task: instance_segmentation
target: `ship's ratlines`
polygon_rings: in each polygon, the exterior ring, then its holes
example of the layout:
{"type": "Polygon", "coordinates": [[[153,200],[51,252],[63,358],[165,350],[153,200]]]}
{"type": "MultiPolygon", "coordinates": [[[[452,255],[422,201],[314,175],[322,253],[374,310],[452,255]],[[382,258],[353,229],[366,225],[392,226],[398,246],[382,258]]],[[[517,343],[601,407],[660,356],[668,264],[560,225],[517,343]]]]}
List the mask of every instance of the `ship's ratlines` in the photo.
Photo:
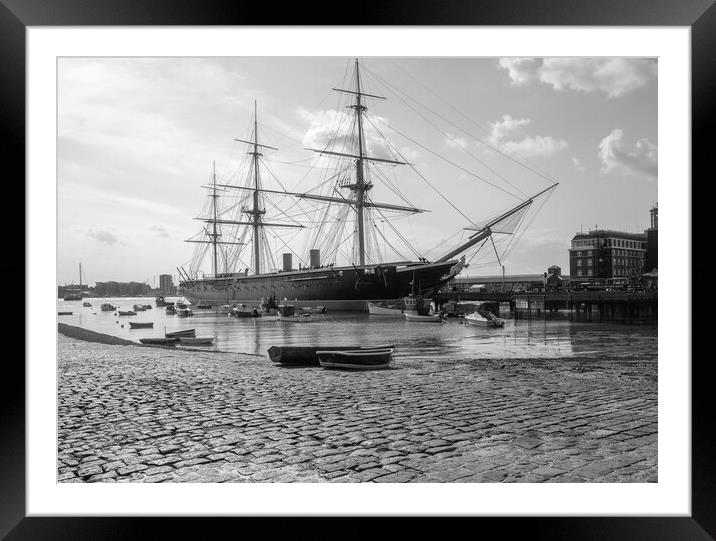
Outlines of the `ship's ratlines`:
{"type": "MultiPolygon", "coordinates": [[[[308,304],[313,302],[334,310],[366,310],[368,300],[397,300],[411,293],[431,296],[468,265],[484,247],[499,260],[505,257],[536,199],[544,202],[558,184],[532,167],[484,140],[491,155],[504,157],[547,180],[550,185],[529,196],[501,187],[483,174],[473,173],[428,148],[369,111],[368,105],[388,99],[365,85],[366,72],[372,84],[393,95],[424,119],[417,102],[356,60],[350,64],[342,85],[333,89],[339,98],[334,131],[317,148],[305,147],[309,171],[295,179],[278,177],[266,156],[280,155],[279,148],[265,144],[260,136],[257,103],[254,107],[250,136],[235,139],[244,152],[240,166],[222,181],[217,181],[216,166],[212,168],[206,205],[198,218],[204,225],[199,233],[187,241],[196,244],[191,262],[179,268],[181,294],[195,304],[222,305],[236,303],[259,304],[268,299],[308,304]],[[391,131],[465,173],[517,199],[517,203],[481,222],[461,208],[469,204],[456,205],[405,156],[409,152],[393,143],[383,134],[391,131]],[[464,227],[448,239],[426,252],[396,224],[430,211],[418,207],[391,174],[396,169],[406,170],[423,183],[423,187],[465,220],[464,227]],[[312,188],[298,192],[297,187],[314,172],[317,178],[312,188]],[[210,262],[211,272],[201,272],[207,258],[210,262]]],[[[432,227],[441,228],[439,215],[432,227]]]]}

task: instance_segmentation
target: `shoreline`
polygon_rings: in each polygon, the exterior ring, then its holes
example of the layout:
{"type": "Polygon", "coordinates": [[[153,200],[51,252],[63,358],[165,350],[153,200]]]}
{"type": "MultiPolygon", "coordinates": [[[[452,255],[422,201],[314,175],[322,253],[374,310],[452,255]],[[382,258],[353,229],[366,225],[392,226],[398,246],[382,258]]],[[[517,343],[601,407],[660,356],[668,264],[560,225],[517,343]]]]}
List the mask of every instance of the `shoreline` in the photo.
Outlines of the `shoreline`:
{"type": "Polygon", "coordinates": [[[657,482],[657,363],[645,358],[642,362],[583,359],[523,359],[421,360],[403,359],[390,370],[360,373],[305,367],[286,369],[267,358],[233,353],[229,363],[225,352],[149,347],[133,343],[138,349],[103,343],[102,333],[80,332],[64,327],[63,331],[84,336],[84,341],[60,333],[58,343],[58,482],[657,482]]]}

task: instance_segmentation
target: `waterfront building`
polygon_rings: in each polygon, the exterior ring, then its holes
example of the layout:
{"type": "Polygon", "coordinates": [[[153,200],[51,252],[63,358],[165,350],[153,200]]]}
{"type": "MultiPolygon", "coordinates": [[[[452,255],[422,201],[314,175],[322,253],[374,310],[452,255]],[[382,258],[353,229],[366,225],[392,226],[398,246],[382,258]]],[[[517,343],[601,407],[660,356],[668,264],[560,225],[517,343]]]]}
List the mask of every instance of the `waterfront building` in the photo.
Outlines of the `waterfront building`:
{"type": "Polygon", "coordinates": [[[159,277],[159,291],[169,294],[170,293],[174,293],[175,287],[173,283],[173,279],[172,275],[168,274],[161,274],[159,277]]]}
{"type": "Polygon", "coordinates": [[[542,291],[546,289],[558,289],[569,286],[570,277],[561,275],[561,270],[560,266],[552,265],[545,273],[507,275],[469,276],[457,277],[450,281],[448,291],[460,293],[475,292],[495,293],[504,292],[531,292],[542,291]]]}
{"type": "Polygon", "coordinates": [[[578,233],[573,237],[569,251],[570,263],[570,276],[573,281],[583,281],[608,283],[617,280],[626,280],[640,276],[643,272],[646,251],[647,235],[644,234],[602,229],[594,229],[586,233],[578,233]]]}
{"type": "Polygon", "coordinates": [[[645,273],[654,273],[658,268],[658,205],[655,203],[650,210],[650,227],[645,232],[647,237],[646,246],[646,254],[644,270],[645,273]]]}

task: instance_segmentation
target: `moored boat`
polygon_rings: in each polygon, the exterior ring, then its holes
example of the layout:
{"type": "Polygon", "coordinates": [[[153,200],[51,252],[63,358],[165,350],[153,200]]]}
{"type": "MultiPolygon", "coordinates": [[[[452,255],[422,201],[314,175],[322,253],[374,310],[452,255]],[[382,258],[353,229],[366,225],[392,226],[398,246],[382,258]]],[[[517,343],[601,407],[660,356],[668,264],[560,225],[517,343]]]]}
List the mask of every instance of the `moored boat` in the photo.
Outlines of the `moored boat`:
{"type": "Polygon", "coordinates": [[[173,315],[177,313],[177,311],[173,304],[167,304],[165,308],[165,313],[169,315],[173,315]]]}
{"type": "Polygon", "coordinates": [[[289,365],[311,365],[315,366],[319,365],[318,357],[316,356],[316,352],[329,350],[334,351],[346,351],[365,350],[363,351],[390,349],[394,348],[394,345],[378,345],[376,346],[278,346],[271,346],[267,351],[270,359],[274,362],[289,365]]]}
{"type": "Polygon", "coordinates": [[[407,321],[414,322],[445,322],[445,320],[441,314],[430,314],[422,315],[414,313],[405,312],[403,315],[407,321]]]}
{"type": "Polygon", "coordinates": [[[129,322],[130,329],[141,328],[153,328],[153,322],[133,322],[129,322]]]}
{"type": "Polygon", "coordinates": [[[260,317],[261,315],[257,309],[245,304],[241,304],[236,306],[231,307],[229,311],[229,316],[233,317],[242,318],[247,318],[260,317]]]}
{"type": "Polygon", "coordinates": [[[482,326],[490,328],[499,328],[504,327],[505,320],[489,313],[484,316],[477,311],[464,317],[463,320],[465,324],[482,326]]]}
{"type": "Polygon", "coordinates": [[[179,317],[186,317],[193,316],[193,312],[191,309],[185,308],[181,308],[176,310],[176,315],[179,317]]]}
{"type": "Polygon", "coordinates": [[[295,307],[291,305],[284,306],[279,306],[277,316],[277,321],[292,322],[296,322],[301,323],[308,322],[312,321],[312,313],[307,313],[297,314],[295,311],[295,307]]]}
{"type": "Polygon", "coordinates": [[[101,306],[101,311],[112,311],[116,310],[116,307],[113,305],[109,303],[103,303],[101,306]]]}
{"type": "Polygon", "coordinates": [[[119,310],[118,313],[119,316],[131,316],[136,315],[136,312],[134,311],[123,311],[119,310]]]}
{"type": "Polygon", "coordinates": [[[207,336],[203,337],[199,336],[190,337],[186,336],[180,336],[179,340],[181,344],[190,345],[208,345],[212,344],[214,340],[214,336],[207,336]]]}
{"type": "Polygon", "coordinates": [[[72,315],[73,313],[74,312],[68,311],[58,311],[58,315],[72,315]]]}
{"type": "Polygon", "coordinates": [[[134,304],[133,306],[133,310],[138,312],[139,311],[145,311],[146,309],[144,305],[138,304],[134,304]]]}
{"type": "Polygon", "coordinates": [[[368,303],[368,311],[370,315],[391,316],[396,316],[400,317],[403,313],[403,307],[399,305],[395,304],[381,304],[369,301],[368,303]]]}
{"type": "Polygon", "coordinates": [[[165,333],[165,337],[169,338],[190,337],[196,336],[195,335],[195,329],[186,329],[184,330],[171,332],[169,333],[165,333]]]}
{"type": "Polygon", "coordinates": [[[327,312],[327,310],[325,306],[318,305],[316,306],[307,306],[301,307],[302,312],[314,313],[323,314],[327,312]]]}
{"type": "Polygon", "coordinates": [[[83,302],[83,307],[92,307],[92,304],[89,302],[83,302]]]}
{"type": "Polygon", "coordinates": [[[366,350],[362,349],[354,350],[320,350],[316,352],[321,367],[328,368],[337,368],[363,370],[372,370],[389,368],[392,357],[393,348],[385,348],[387,349],[366,350]]]}
{"type": "Polygon", "coordinates": [[[174,345],[179,342],[179,338],[161,337],[149,337],[147,338],[140,338],[139,340],[142,344],[151,345],[174,345]]]}

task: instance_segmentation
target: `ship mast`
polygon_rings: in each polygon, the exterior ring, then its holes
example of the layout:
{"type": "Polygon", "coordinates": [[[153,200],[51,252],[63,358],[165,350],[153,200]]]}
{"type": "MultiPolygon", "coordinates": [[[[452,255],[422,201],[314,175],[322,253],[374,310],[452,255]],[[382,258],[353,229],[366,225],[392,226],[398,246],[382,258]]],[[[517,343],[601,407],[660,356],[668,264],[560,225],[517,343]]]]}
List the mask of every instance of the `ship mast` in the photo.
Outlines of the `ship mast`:
{"type": "Polygon", "coordinates": [[[217,204],[216,181],[215,159],[213,162],[213,191],[212,195],[213,215],[213,231],[211,235],[213,248],[213,273],[215,277],[218,275],[217,250],[217,204]]]}
{"type": "Polygon", "coordinates": [[[364,201],[366,193],[372,186],[371,184],[366,184],[364,178],[364,166],[362,113],[366,108],[361,103],[361,95],[360,75],[358,61],[356,58],[355,65],[356,87],[356,104],[350,107],[354,109],[357,121],[358,133],[358,158],[356,161],[356,183],[353,189],[355,194],[358,228],[359,252],[359,256],[360,266],[365,265],[365,253],[364,222],[363,215],[364,201]]]}
{"type": "Polygon", "coordinates": [[[258,134],[257,111],[257,105],[255,100],[254,107],[254,129],[253,152],[248,153],[253,155],[254,182],[253,203],[253,208],[244,212],[250,215],[253,229],[253,241],[255,268],[255,274],[260,274],[260,238],[261,216],[266,211],[259,208],[259,156],[261,155],[258,150],[258,134]]]}

